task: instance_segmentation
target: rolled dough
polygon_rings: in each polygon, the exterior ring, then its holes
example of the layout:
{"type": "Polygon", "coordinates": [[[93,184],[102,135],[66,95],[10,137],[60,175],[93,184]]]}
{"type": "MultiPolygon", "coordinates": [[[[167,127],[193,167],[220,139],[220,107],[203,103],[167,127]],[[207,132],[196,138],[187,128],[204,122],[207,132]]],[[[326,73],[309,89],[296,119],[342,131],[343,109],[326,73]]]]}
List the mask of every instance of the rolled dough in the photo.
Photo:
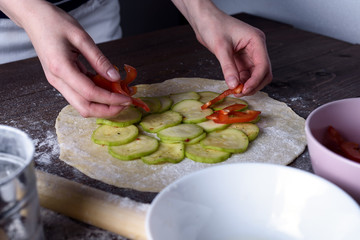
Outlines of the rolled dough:
{"type": "MultiPolygon", "coordinates": [[[[75,109],[69,105],[63,108],[56,121],[56,129],[60,150],[60,159],[79,170],[90,177],[118,187],[135,189],[141,191],[158,192],[174,181],[192,172],[217,165],[244,162],[260,162],[286,165],[290,163],[304,151],[306,144],[304,129],[305,120],[292,111],[286,104],[273,99],[263,92],[259,92],[254,95],[243,97],[249,104],[249,108],[261,111],[261,120],[258,124],[260,131],[258,138],[250,143],[247,151],[240,154],[234,154],[224,162],[216,164],[207,164],[195,162],[189,159],[184,159],[180,164],[146,165],[141,160],[123,161],[114,158],[107,153],[107,147],[98,145],[91,141],[91,134],[97,127],[95,118],[82,118],[75,109]]],[[[176,78],[159,83],[138,85],[138,91],[136,96],[159,96],[188,91],[212,91],[220,93],[228,88],[224,81],[196,78],[176,78]]]]}

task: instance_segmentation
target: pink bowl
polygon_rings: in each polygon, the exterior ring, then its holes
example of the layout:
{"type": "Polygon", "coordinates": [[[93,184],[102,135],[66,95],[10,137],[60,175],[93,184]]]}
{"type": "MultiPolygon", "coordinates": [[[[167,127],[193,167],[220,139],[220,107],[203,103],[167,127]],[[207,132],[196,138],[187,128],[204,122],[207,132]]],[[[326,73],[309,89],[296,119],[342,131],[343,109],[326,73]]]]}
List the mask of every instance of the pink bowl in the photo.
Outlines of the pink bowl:
{"type": "Polygon", "coordinates": [[[334,183],[347,192],[360,204],[360,163],[355,162],[335,153],[327,148],[323,144],[323,140],[325,132],[328,126],[331,125],[344,137],[349,141],[355,142],[360,144],[360,98],[351,98],[328,103],[314,110],[306,120],[305,129],[310,157],[313,169],[316,174],[334,183]]]}

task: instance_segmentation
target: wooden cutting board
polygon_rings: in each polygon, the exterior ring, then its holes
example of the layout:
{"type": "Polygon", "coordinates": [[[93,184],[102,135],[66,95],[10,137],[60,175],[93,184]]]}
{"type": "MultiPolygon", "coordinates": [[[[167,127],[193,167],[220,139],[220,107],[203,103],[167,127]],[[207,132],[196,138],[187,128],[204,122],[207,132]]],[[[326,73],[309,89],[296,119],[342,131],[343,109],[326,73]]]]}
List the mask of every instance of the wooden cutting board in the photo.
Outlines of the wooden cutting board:
{"type": "Polygon", "coordinates": [[[131,239],[142,240],[146,240],[145,223],[146,214],[149,204],[141,203],[103,191],[75,182],[66,179],[55,175],[36,170],[37,184],[38,193],[41,206],[81,221],[98,227],[118,234],[131,239]]]}

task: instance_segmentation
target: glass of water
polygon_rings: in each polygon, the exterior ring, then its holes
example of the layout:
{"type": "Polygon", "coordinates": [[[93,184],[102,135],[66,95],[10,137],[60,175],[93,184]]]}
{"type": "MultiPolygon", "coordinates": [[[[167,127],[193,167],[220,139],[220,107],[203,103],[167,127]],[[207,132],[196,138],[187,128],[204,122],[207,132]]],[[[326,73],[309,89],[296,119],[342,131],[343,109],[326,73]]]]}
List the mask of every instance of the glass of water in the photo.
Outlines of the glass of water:
{"type": "Polygon", "coordinates": [[[0,239],[8,240],[33,240],[44,239],[43,229],[40,216],[40,209],[36,185],[36,180],[33,162],[34,148],[34,144],[27,134],[15,128],[7,126],[0,125],[0,239]]]}

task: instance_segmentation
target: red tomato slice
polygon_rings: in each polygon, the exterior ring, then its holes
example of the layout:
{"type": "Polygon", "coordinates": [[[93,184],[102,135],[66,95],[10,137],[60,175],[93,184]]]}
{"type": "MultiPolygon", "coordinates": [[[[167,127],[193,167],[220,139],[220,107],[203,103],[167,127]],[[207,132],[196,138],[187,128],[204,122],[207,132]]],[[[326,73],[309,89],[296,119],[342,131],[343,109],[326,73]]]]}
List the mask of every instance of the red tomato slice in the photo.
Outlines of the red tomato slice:
{"type": "Polygon", "coordinates": [[[340,146],[342,151],[343,151],[345,157],[346,157],[352,160],[356,161],[360,163],[360,148],[359,144],[353,142],[349,142],[345,141],[346,142],[342,142],[340,146]]]}
{"type": "Polygon", "coordinates": [[[233,94],[237,94],[241,93],[243,88],[243,84],[239,84],[236,88],[232,89],[228,89],[226,90],[218,96],[217,97],[213,99],[201,106],[201,110],[202,108],[203,110],[223,99],[227,96],[233,94]]]}

